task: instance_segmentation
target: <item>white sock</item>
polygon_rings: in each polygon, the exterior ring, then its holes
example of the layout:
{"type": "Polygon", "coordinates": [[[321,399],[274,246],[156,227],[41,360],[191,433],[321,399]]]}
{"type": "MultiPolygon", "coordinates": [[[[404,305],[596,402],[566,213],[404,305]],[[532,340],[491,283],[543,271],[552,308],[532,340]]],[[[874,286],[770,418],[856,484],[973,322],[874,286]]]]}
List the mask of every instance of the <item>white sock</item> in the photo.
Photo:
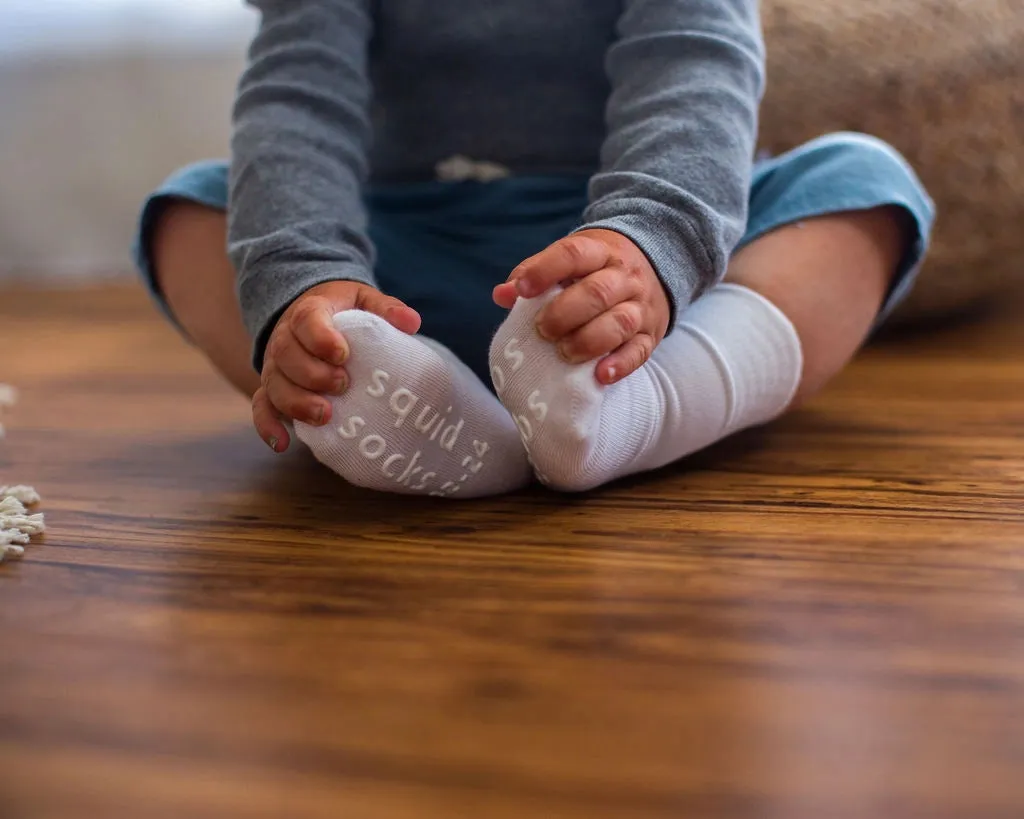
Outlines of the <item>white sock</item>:
{"type": "Polygon", "coordinates": [[[333,408],[332,422],[320,428],[296,422],[296,434],[311,450],[316,458],[352,484],[382,491],[466,498],[497,494],[525,486],[531,477],[526,455],[513,420],[479,378],[449,350],[431,339],[404,334],[377,316],[363,311],[350,310],[335,315],[334,324],[346,337],[351,353],[346,367],[351,383],[343,396],[327,396],[333,408]]]}
{"type": "Polygon", "coordinates": [[[551,487],[568,491],[583,491],[624,476],[661,467],[705,447],[737,431],[770,421],[789,405],[801,380],[802,360],[800,342],[794,327],[780,310],[756,292],[735,284],[719,285],[689,307],[643,368],[608,388],[596,382],[594,361],[577,366],[564,363],[552,345],[539,337],[533,324],[538,311],[560,291],[556,289],[531,300],[519,299],[493,340],[490,356],[492,378],[499,396],[516,421],[538,478],[551,487]]]}

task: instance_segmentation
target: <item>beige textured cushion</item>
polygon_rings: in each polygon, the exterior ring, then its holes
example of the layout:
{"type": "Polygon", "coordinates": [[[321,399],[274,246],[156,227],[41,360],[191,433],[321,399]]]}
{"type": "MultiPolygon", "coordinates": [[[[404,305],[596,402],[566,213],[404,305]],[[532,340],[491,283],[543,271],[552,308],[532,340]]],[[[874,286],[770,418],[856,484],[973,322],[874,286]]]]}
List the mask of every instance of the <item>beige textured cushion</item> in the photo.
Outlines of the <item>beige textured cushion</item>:
{"type": "Polygon", "coordinates": [[[761,145],[776,154],[829,131],[850,130],[870,133],[895,145],[918,171],[940,209],[933,248],[916,291],[895,317],[904,320],[945,313],[986,299],[1024,281],[1024,0],[761,0],[769,58],[768,90],[762,114],[761,145]]]}

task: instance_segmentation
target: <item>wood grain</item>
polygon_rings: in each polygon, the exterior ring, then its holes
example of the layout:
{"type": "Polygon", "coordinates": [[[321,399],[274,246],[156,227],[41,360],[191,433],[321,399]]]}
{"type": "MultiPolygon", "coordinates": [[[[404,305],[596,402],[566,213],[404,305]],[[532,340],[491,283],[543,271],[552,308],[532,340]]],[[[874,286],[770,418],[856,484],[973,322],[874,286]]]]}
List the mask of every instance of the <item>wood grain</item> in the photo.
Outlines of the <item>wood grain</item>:
{"type": "Polygon", "coordinates": [[[532,490],[507,498],[461,504],[378,496],[343,486],[300,452],[276,459],[249,430],[246,402],[231,395],[130,286],[56,292],[0,291],[0,380],[18,384],[23,394],[0,448],[0,483],[31,482],[43,493],[50,532],[20,560],[0,566],[0,816],[9,819],[181,817],[366,817],[386,819],[449,817],[692,817],[812,819],[835,817],[1021,817],[1024,800],[1024,302],[1008,303],[995,315],[874,346],[822,397],[797,414],[668,470],[576,498],[532,490]]]}

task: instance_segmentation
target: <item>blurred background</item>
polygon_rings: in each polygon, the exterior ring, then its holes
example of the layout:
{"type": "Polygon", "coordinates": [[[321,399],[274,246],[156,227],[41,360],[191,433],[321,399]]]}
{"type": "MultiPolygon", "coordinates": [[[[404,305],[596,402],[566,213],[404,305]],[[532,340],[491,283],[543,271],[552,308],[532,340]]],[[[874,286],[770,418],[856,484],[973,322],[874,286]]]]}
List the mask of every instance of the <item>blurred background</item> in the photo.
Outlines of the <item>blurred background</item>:
{"type": "MultiPolygon", "coordinates": [[[[132,271],[128,251],[142,198],[175,168],[200,159],[227,155],[232,96],[258,16],[240,0],[0,0],[0,283],[16,278],[62,284],[132,271]]],[[[887,140],[907,156],[939,204],[940,220],[923,278],[896,319],[928,318],[984,301],[1012,286],[1023,285],[1024,220],[1024,0],[760,0],[769,50],[769,84],[761,121],[762,146],[775,154],[834,129],[865,131],[887,140]]]]}
{"type": "Polygon", "coordinates": [[[0,0],[0,279],[43,276],[65,280],[130,272],[129,248],[135,217],[143,196],[177,166],[198,159],[226,155],[231,99],[257,15],[240,0],[0,0]]]}

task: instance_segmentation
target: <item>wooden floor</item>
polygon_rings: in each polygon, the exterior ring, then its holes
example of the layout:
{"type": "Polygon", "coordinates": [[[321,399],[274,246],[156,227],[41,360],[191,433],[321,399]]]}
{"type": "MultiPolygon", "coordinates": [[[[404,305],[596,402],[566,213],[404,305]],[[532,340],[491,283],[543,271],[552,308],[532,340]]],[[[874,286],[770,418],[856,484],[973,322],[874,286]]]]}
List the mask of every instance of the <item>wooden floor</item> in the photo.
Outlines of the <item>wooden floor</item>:
{"type": "Polygon", "coordinates": [[[5,819],[310,817],[392,819],[665,817],[938,819],[1024,817],[1024,299],[1006,303],[995,317],[873,347],[817,402],[765,431],[748,434],[681,467],[576,499],[534,490],[508,498],[462,504],[379,496],[344,487],[299,452],[277,460],[249,428],[246,402],[231,395],[132,288],[47,294],[0,291],[0,377],[23,391],[0,448],[0,483],[34,483],[44,496],[49,533],[21,559],[0,565],[0,815],[5,819]]]}

